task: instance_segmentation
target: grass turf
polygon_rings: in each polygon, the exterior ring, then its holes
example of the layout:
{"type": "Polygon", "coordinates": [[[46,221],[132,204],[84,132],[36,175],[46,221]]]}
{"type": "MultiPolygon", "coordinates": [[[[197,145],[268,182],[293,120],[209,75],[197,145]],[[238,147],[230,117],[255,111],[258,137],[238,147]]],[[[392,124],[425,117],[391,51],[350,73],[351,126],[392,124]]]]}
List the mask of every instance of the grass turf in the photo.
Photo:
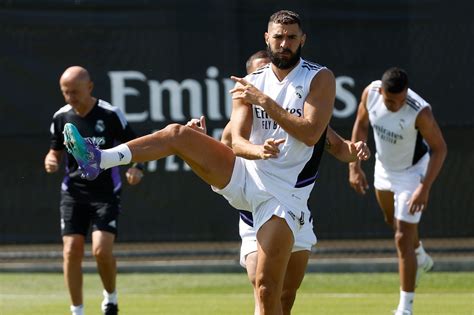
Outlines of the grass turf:
{"type": "MultiPolygon", "coordinates": [[[[245,274],[180,274],[139,273],[135,274],[119,274],[118,285],[120,314],[132,315],[137,314],[195,315],[200,314],[212,315],[253,314],[253,298],[250,285],[245,274]]],[[[308,273],[299,291],[292,314],[331,315],[359,314],[370,315],[390,314],[398,302],[398,275],[394,273],[380,273],[326,274],[308,273]]],[[[61,274],[11,273],[2,273],[0,277],[0,315],[68,314],[69,300],[61,274]]],[[[425,274],[416,293],[414,308],[415,315],[474,315],[474,273],[438,273],[425,274]]],[[[86,315],[100,315],[101,286],[98,274],[85,274],[84,279],[84,290],[86,315]]]]}

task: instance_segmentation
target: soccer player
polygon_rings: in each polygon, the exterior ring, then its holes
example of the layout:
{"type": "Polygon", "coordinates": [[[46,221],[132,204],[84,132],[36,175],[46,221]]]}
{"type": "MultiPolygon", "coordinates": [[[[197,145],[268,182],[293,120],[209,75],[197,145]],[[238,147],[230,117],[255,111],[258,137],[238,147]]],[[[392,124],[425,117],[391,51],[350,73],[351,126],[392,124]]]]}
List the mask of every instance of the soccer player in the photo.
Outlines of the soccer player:
{"type": "Polygon", "coordinates": [[[85,177],[94,180],[102,170],[132,161],[141,162],[160,159],[170,155],[176,155],[184,160],[199,177],[212,186],[214,191],[224,196],[235,209],[252,211],[254,227],[257,231],[258,257],[256,272],[257,295],[261,314],[282,314],[281,295],[287,269],[293,249],[299,247],[309,249],[317,242],[307,201],[316,180],[319,164],[324,148],[327,128],[333,109],[335,97],[335,78],[331,71],[325,67],[304,60],[300,56],[306,37],[302,29],[299,15],[291,11],[284,10],[274,13],[269,20],[265,39],[272,63],[244,78],[231,77],[237,84],[231,91],[233,97],[233,110],[231,118],[232,149],[215,139],[184,125],[172,124],[154,133],[128,142],[107,150],[99,150],[92,144],[84,140],[73,124],[66,124],[64,131],[66,145],[78,162],[85,177]],[[302,240],[298,245],[294,240],[302,240]]]}
{"type": "MultiPolygon", "coordinates": [[[[112,251],[117,232],[118,217],[121,210],[120,203],[121,182],[118,168],[114,167],[105,171],[93,182],[81,178],[81,170],[73,157],[67,153],[66,158],[66,173],[61,186],[61,201],[60,205],[64,263],[64,276],[66,285],[69,291],[72,304],[70,308],[73,315],[84,315],[84,308],[82,286],[82,261],[84,253],[85,238],[91,224],[92,226],[92,250],[104,288],[104,298],[101,306],[104,314],[113,315],[118,313],[116,285],[116,262],[112,251]]],[[[66,69],[60,79],[60,88],[67,104],[54,113],[51,129],[50,149],[45,158],[44,164],[47,173],[57,172],[64,152],[63,128],[68,123],[74,123],[81,132],[101,148],[110,148],[117,142],[125,142],[136,137],[121,111],[103,100],[92,96],[93,84],[87,70],[78,66],[73,66],[66,69]]],[[[140,164],[128,169],[126,177],[129,184],[134,185],[140,182],[143,175],[140,164]]]]}
{"type": "MultiPolygon", "coordinates": [[[[253,226],[253,219],[252,212],[241,210],[239,212],[239,233],[242,240],[240,255],[240,264],[246,269],[248,277],[253,287],[255,303],[254,315],[260,315],[256,285],[257,247],[257,240],[256,231],[253,226]]],[[[289,263],[287,267],[285,279],[283,286],[281,300],[283,314],[291,314],[291,310],[296,297],[296,293],[302,282],[310,254],[309,250],[296,247],[292,251],[289,263]]],[[[353,143],[342,138],[329,126],[328,127],[326,138],[325,150],[343,162],[352,162],[358,159],[367,160],[370,156],[370,151],[364,142],[353,143]]],[[[250,56],[246,63],[247,75],[270,63],[269,53],[265,50],[261,50],[250,56]]],[[[199,119],[193,119],[187,123],[187,125],[206,134],[206,124],[203,116],[199,119]]],[[[220,141],[231,147],[232,143],[231,129],[231,125],[229,122],[225,127],[220,141]]],[[[295,243],[300,243],[297,239],[295,243]]]]}
{"type": "MultiPolygon", "coordinates": [[[[393,228],[399,263],[400,287],[400,300],[395,315],[412,315],[412,307],[415,293],[416,281],[420,274],[431,269],[434,261],[424,250],[418,235],[418,226],[422,213],[427,207],[431,187],[442,167],[447,153],[447,147],[440,129],[434,117],[429,104],[409,87],[407,72],[402,69],[394,67],[386,70],[381,79],[371,83],[363,91],[352,133],[352,141],[367,141],[369,122],[372,127],[376,146],[376,158],[374,176],[375,195],[384,215],[386,223],[393,228]]],[[[368,186],[366,178],[359,161],[349,164],[349,180],[352,187],[360,194],[365,194],[368,186]]]]}

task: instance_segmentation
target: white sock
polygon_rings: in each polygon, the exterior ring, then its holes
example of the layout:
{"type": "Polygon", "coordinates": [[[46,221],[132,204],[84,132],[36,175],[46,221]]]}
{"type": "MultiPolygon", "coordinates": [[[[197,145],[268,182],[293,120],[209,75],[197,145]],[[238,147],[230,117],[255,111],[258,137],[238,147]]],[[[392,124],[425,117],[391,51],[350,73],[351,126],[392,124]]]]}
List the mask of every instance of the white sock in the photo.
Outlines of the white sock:
{"type": "Polygon", "coordinates": [[[70,306],[70,310],[72,313],[72,315],[83,315],[85,314],[84,310],[84,306],[82,304],[77,306],[72,305],[70,306]]]}
{"type": "Polygon", "coordinates": [[[121,144],[115,147],[101,151],[101,156],[100,169],[107,169],[116,166],[121,165],[125,165],[130,163],[132,155],[130,150],[126,144],[121,144]]]}
{"type": "Polygon", "coordinates": [[[415,292],[410,292],[400,291],[400,299],[399,304],[397,310],[404,311],[402,310],[407,310],[411,312],[412,312],[413,307],[413,303],[415,294],[415,292]]]}
{"type": "Polygon", "coordinates": [[[117,304],[117,291],[115,290],[114,292],[110,293],[108,293],[104,288],[103,293],[104,298],[103,303],[104,305],[110,303],[117,304]]]}
{"type": "Polygon", "coordinates": [[[422,265],[425,261],[427,254],[424,249],[421,241],[420,240],[419,245],[415,250],[415,251],[417,262],[418,265],[422,265]]]}

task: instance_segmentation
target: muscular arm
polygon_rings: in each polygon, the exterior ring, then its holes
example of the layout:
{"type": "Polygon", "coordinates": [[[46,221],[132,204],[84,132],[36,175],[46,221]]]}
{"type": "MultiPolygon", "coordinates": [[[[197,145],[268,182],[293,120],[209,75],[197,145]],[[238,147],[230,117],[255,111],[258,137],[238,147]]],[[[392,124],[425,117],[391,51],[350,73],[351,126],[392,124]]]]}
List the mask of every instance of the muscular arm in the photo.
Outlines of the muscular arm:
{"type": "Polygon", "coordinates": [[[443,136],[430,108],[424,108],[418,115],[415,124],[416,127],[420,132],[424,139],[428,144],[431,150],[430,159],[424,179],[413,194],[409,202],[409,208],[411,213],[422,211],[426,208],[428,201],[429,193],[432,185],[439,173],[441,169],[447,154],[447,146],[443,136]]]}
{"type": "Polygon", "coordinates": [[[347,162],[345,163],[353,162],[359,160],[367,160],[370,156],[370,151],[367,146],[365,142],[361,141],[355,143],[349,140],[346,140],[338,134],[329,126],[328,126],[325,149],[326,151],[342,162],[347,162]]]}
{"type": "MultiPolygon", "coordinates": [[[[246,104],[242,99],[233,99],[233,107],[230,124],[231,126],[231,146],[236,155],[249,159],[260,159],[260,151],[257,145],[250,143],[249,139],[250,135],[253,117],[252,114],[252,107],[250,104],[246,104]]],[[[235,88],[241,87],[241,83],[237,83],[235,88]]]]}
{"type": "Polygon", "coordinates": [[[314,146],[319,140],[330,120],[333,109],[335,97],[335,81],[334,76],[331,71],[327,69],[323,69],[313,78],[310,86],[310,90],[304,104],[304,114],[301,118],[289,113],[268,96],[264,97],[260,104],[271,118],[281,126],[290,135],[309,146],[314,146]]]}
{"type": "MultiPolygon", "coordinates": [[[[369,117],[368,112],[366,106],[368,91],[368,87],[366,87],[362,94],[361,100],[359,105],[355,122],[353,127],[351,140],[354,142],[360,141],[367,142],[369,126],[369,117]]],[[[350,168],[360,168],[360,161],[356,161],[350,164],[350,168]]]]}
{"type": "MultiPolygon", "coordinates": [[[[365,142],[367,141],[369,125],[369,117],[368,112],[366,107],[368,91],[368,86],[363,91],[356,118],[353,128],[352,133],[352,141],[354,142],[361,141],[365,142]]],[[[357,193],[361,194],[365,194],[367,189],[369,188],[366,176],[360,165],[360,160],[349,163],[349,182],[351,186],[357,193]]]]}

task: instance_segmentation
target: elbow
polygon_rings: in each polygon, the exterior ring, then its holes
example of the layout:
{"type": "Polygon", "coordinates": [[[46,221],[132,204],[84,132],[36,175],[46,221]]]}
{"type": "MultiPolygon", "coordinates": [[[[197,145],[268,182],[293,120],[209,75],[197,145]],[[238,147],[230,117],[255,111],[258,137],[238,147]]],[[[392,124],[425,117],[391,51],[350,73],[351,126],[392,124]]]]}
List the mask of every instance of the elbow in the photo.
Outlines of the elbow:
{"type": "Polygon", "coordinates": [[[311,147],[315,146],[320,140],[322,135],[318,135],[320,136],[309,136],[302,139],[301,140],[306,146],[311,147]]]}

